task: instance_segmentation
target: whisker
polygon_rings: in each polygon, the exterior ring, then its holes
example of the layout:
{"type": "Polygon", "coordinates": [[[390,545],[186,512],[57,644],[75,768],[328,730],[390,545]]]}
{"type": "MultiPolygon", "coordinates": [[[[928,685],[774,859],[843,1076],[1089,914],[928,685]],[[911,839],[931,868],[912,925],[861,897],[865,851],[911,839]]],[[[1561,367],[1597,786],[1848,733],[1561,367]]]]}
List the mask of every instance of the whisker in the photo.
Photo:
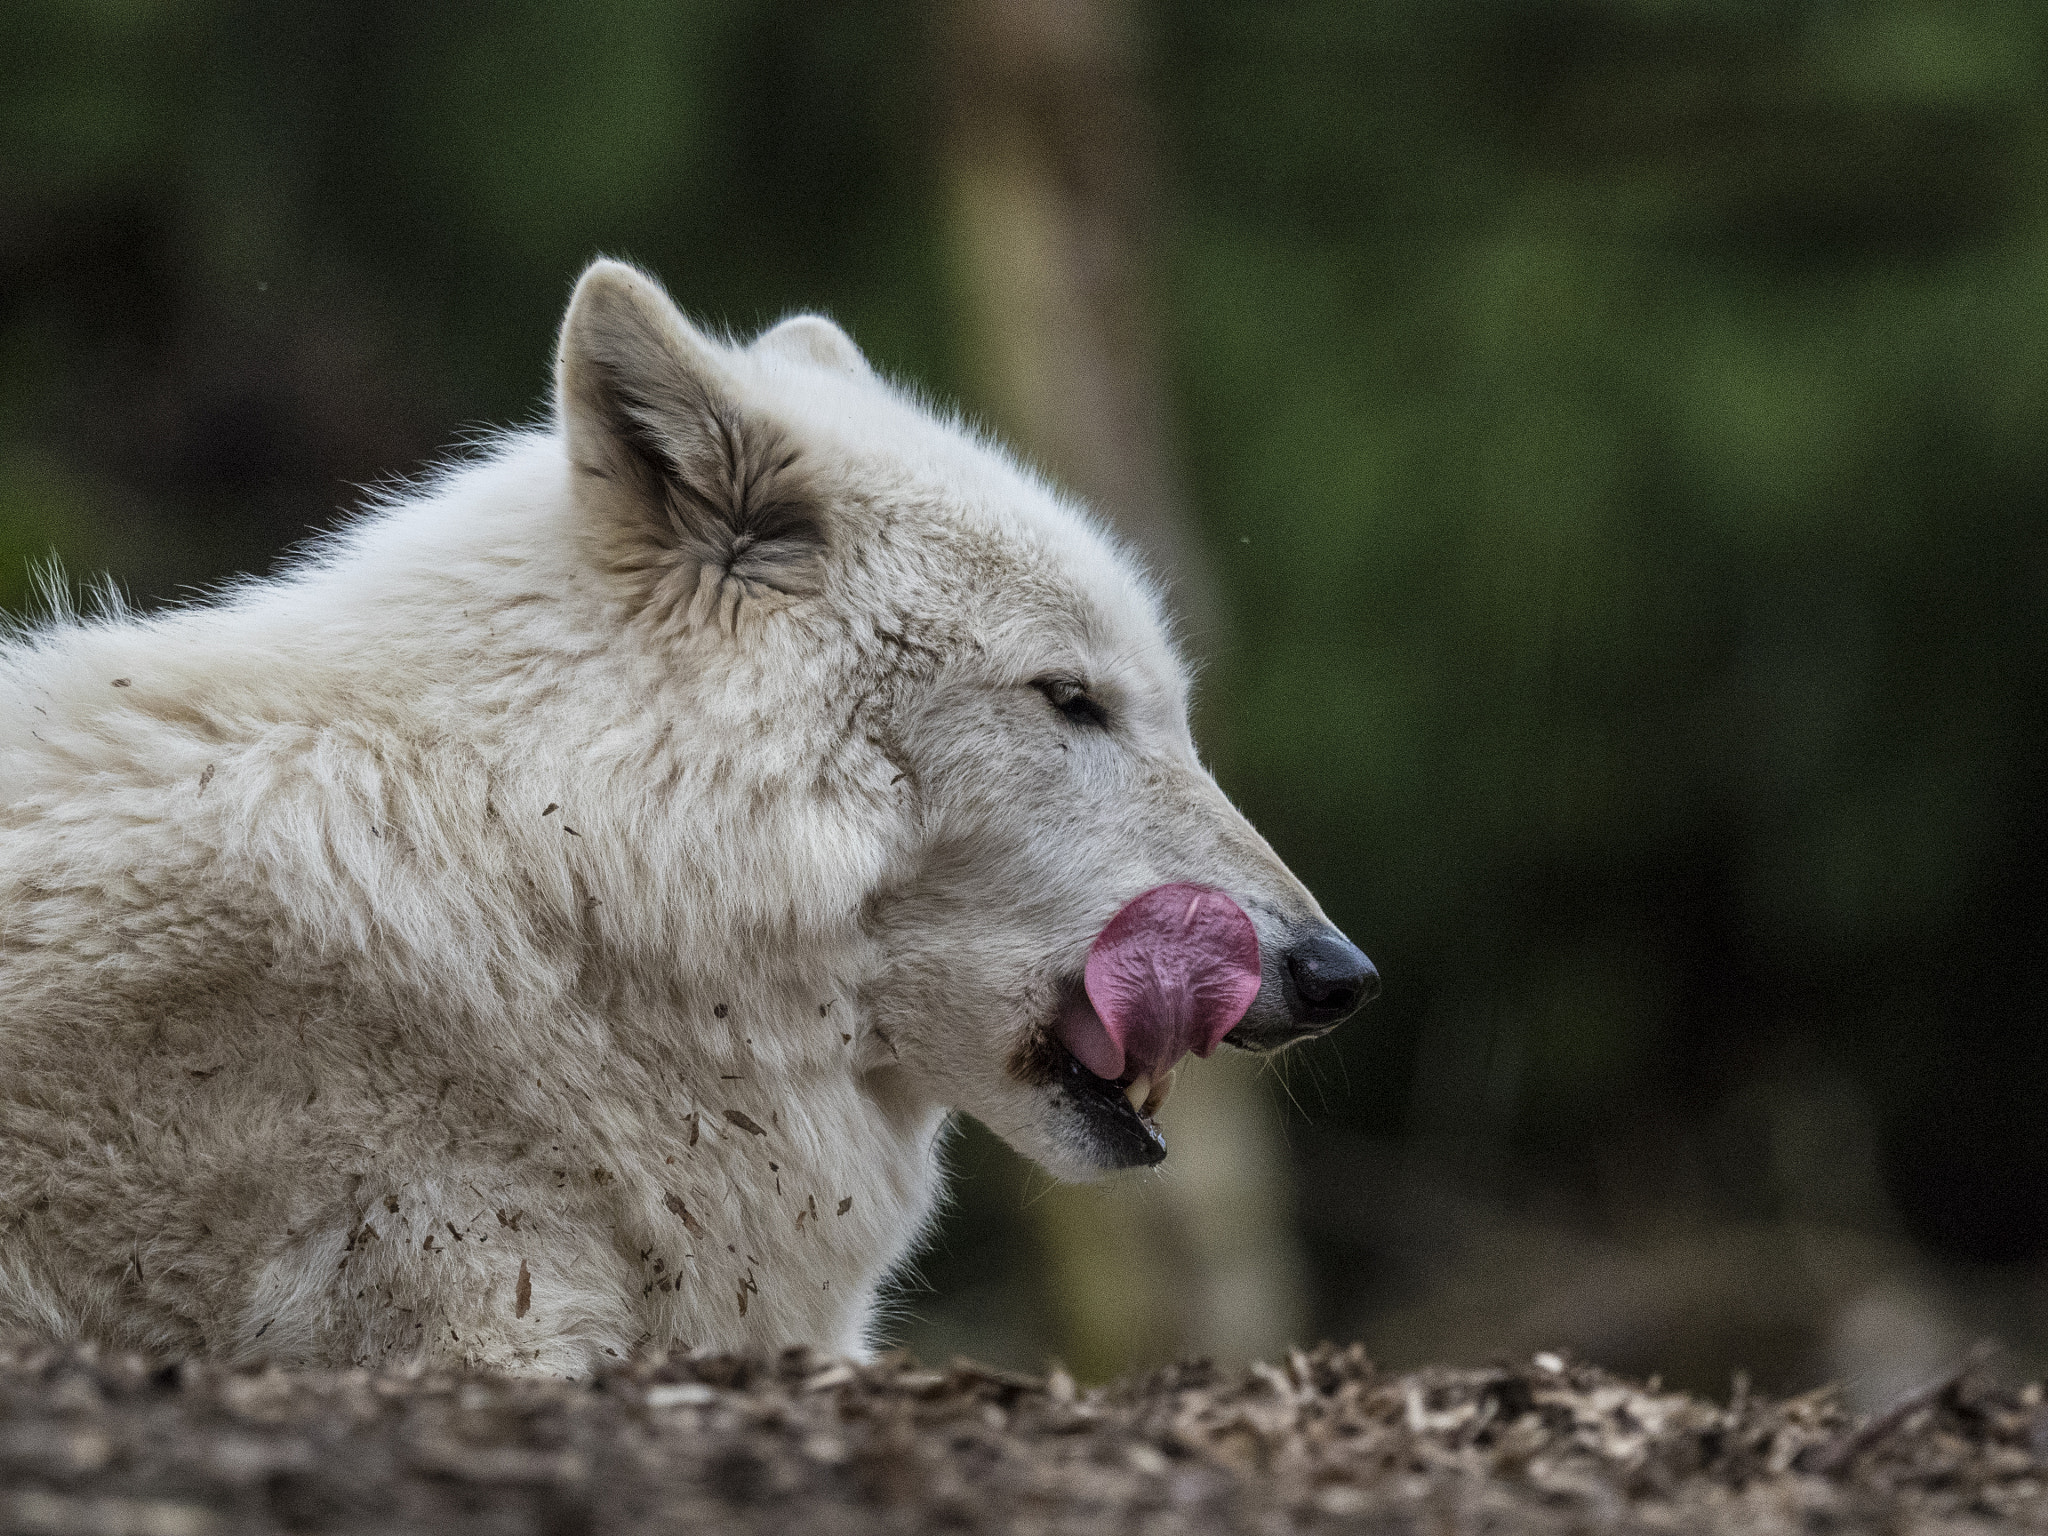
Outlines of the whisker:
{"type": "Polygon", "coordinates": [[[1273,1077],[1303,1120],[1309,1119],[1304,1108],[1294,1093],[1284,1073],[1279,1070],[1279,1062],[1277,1056],[1267,1058],[1273,1066],[1273,1077]]]}

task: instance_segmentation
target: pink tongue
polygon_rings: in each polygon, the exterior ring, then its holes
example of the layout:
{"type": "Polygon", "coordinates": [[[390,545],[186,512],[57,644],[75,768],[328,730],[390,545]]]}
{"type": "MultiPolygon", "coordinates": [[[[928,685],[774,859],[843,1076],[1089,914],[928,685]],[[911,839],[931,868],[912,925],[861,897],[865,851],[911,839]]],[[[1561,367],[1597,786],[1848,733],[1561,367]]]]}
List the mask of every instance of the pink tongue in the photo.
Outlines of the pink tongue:
{"type": "Polygon", "coordinates": [[[1156,1078],[1188,1052],[1207,1057],[1249,1009],[1260,985],[1259,943],[1252,923],[1232,899],[1216,888],[1177,882],[1157,887],[1131,900],[1110,921],[1092,944],[1085,970],[1086,1000],[1078,999],[1064,1011],[1056,1029],[1062,1041],[1088,1070],[1112,1082],[1140,1074],[1156,1078]]]}

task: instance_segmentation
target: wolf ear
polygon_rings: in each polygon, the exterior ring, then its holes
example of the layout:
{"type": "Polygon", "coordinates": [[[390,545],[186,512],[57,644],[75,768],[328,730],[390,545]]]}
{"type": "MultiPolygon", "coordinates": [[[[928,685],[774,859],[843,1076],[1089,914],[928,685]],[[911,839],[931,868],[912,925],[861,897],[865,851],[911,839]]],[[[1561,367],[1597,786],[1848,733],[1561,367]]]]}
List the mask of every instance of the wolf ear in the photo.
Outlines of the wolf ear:
{"type": "Polygon", "coordinates": [[[654,280],[626,264],[600,259],[578,281],[562,328],[557,359],[557,408],[579,499],[592,511],[611,566],[644,582],[645,596],[691,626],[717,615],[723,628],[734,631],[745,599],[813,593],[820,586],[827,539],[821,507],[786,431],[743,404],[725,350],[693,328],[654,280]]]}
{"type": "Polygon", "coordinates": [[[871,367],[857,345],[845,331],[824,316],[801,314],[784,320],[760,334],[752,344],[752,351],[820,366],[858,378],[871,377],[871,367]]]}

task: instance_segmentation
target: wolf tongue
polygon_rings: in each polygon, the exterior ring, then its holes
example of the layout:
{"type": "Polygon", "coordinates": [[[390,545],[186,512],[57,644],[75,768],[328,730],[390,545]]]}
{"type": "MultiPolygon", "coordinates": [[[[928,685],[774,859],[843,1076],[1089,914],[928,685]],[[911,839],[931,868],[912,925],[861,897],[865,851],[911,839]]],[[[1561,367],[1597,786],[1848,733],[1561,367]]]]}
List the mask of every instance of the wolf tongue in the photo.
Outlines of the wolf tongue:
{"type": "Polygon", "coordinates": [[[1059,1020],[1059,1036],[1091,1072],[1114,1081],[1131,1072],[1157,1079],[1187,1052],[1207,1057],[1243,1016],[1259,989],[1259,943],[1252,923],[1229,896],[1211,887],[1178,882],[1149,890],[1123,906],[1092,944],[1084,973],[1088,1007],[1077,1002],[1059,1020]]]}

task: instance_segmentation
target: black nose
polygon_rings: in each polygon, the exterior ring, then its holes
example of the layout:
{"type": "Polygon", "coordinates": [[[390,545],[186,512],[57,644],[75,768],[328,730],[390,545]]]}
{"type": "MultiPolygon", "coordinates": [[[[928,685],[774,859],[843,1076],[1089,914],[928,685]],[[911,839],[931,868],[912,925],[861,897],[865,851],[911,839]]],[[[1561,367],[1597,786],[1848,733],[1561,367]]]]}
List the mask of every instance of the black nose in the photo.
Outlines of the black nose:
{"type": "Polygon", "coordinates": [[[1285,956],[1287,973],[1292,983],[1288,1000],[1293,1018],[1299,1023],[1316,1025],[1337,1022],[1377,996],[1381,987],[1378,974],[1368,957],[1333,927],[1326,926],[1295,943],[1285,956]]]}

